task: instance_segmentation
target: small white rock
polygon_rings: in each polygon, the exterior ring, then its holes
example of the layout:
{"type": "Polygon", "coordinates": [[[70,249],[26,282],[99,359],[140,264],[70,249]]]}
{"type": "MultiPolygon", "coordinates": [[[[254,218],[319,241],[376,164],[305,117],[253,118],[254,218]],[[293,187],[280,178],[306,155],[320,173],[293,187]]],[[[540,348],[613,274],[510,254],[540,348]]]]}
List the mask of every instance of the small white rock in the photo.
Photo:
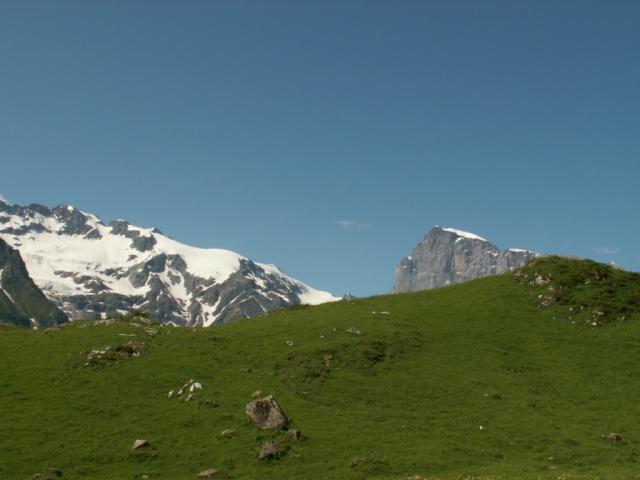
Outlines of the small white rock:
{"type": "Polygon", "coordinates": [[[146,440],[142,439],[136,439],[133,444],[132,449],[136,449],[145,448],[150,446],[149,444],[146,440]]]}

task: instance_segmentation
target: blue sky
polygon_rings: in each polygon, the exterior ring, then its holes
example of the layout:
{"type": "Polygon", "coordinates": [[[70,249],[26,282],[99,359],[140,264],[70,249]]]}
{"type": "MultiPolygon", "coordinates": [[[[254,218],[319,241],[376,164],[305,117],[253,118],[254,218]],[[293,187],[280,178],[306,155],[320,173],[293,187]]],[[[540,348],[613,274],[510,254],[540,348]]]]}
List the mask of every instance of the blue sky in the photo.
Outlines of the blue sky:
{"type": "Polygon", "coordinates": [[[228,248],[259,261],[275,263],[292,276],[337,294],[367,295],[390,291],[396,263],[414,247],[434,223],[474,231],[499,245],[612,260],[631,270],[640,270],[640,228],[638,222],[640,166],[640,2],[634,1],[277,1],[225,1],[32,2],[2,0],[0,4],[0,192],[13,203],[71,204],[108,220],[121,217],[141,226],[156,226],[177,240],[199,246],[228,248]]]}

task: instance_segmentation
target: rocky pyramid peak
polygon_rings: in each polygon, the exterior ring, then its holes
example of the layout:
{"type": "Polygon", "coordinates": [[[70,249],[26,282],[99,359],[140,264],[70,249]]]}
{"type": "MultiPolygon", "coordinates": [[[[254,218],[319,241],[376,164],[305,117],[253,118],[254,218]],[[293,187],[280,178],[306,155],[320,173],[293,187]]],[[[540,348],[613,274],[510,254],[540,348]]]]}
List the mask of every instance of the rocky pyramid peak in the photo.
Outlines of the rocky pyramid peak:
{"type": "Polygon", "coordinates": [[[434,226],[413,250],[410,256],[403,258],[397,268],[393,292],[403,292],[430,289],[471,280],[485,276],[507,272],[519,267],[540,254],[520,249],[501,250],[495,245],[479,235],[455,228],[434,226]]]}

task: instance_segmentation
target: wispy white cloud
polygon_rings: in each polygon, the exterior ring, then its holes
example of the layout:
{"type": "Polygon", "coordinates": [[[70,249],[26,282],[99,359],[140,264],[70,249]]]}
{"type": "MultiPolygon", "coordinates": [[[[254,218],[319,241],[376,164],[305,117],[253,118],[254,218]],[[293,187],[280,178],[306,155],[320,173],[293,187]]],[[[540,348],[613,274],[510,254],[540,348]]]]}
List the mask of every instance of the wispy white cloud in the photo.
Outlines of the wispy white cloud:
{"type": "Polygon", "coordinates": [[[368,230],[371,226],[368,224],[363,224],[353,220],[347,219],[339,220],[336,223],[341,229],[347,231],[362,232],[368,230]]]}
{"type": "Polygon", "coordinates": [[[611,255],[616,254],[620,252],[619,248],[601,247],[597,247],[599,248],[593,248],[593,250],[596,254],[601,255],[611,255]]]}

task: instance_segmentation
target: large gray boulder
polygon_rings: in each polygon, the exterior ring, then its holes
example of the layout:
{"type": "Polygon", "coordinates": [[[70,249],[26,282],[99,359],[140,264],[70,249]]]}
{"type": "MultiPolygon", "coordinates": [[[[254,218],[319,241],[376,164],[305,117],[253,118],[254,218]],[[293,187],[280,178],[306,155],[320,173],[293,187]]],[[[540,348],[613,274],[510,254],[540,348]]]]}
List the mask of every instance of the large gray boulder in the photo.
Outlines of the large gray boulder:
{"type": "Polygon", "coordinates": [[[500,250],[496,245],[477,235],[452,228],[444,228],[435,226],[413,250],[410,256],[403,258],[396,269],[396,277],[392,292],[397,293],[430,289],[471,280],[490,275],[498,274],[514,270],[541,254],[535,252],[519,249],[500,250]]]}
{"type": "Polygon", "coordinates": [[[246,415],[252,420],[255,425],[264,430],[281,428],[287,425],[288,419],[278,404],[272,396],[269,396],[264,398],[255,400],[246,405],[246,415]]]}

